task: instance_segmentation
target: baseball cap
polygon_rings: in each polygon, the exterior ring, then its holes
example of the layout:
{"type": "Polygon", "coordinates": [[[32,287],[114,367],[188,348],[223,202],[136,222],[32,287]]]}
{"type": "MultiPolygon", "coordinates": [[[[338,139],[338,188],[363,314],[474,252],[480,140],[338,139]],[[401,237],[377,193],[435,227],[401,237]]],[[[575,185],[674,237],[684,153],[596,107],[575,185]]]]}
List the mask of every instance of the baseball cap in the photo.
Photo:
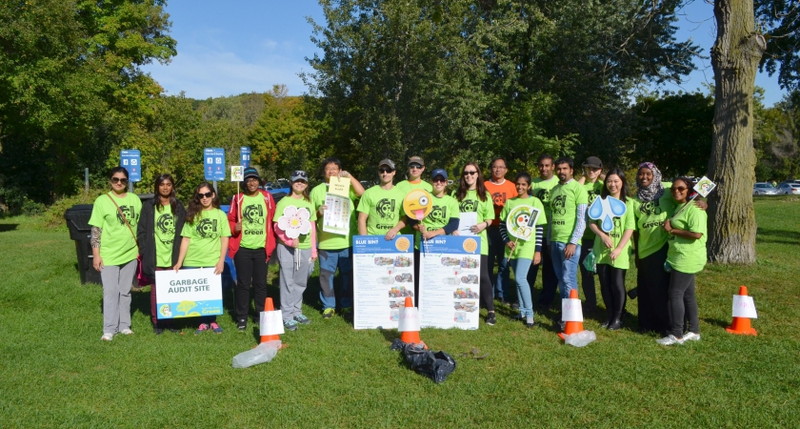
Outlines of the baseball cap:
{"type": "Polygon", "coordinates": [[[598,157],[594,156],[589,156],[582,165],[583,167],[596,168],[602,168],[603,166],[602,162],[598,157]]]}
{"type": "Polygon", "coordinates": [[[441,176],[446,180],[449,178],[447,173],[444,169],[438,168],[439,169],[434,169],[431,174],[431,178],[434,179],[439,176],[441,176]]]}
{"type": "Polygon", "coordinates": [[[378,167],[385,166],[389,167],[390,169],[395,170],[396,168],[395,164],[392,160],[388,159],[384,159],[380,161],[378,167]]]}
{"type": "Polygon", "coordinates": [[[408,165],[415,163],[419,164],[424,167],[425,165],[423,158],[422,158],[418,156],[411,156],[408,161],[408,165]]]}
{"type": "Polygon", "coordinates": [[[293,171],[290,177],[290,181],[293,182],[300,180],[307,182],[308,182],[308,177],[306,172],[302,170],[296,170],[294,171],[293,171]]]}

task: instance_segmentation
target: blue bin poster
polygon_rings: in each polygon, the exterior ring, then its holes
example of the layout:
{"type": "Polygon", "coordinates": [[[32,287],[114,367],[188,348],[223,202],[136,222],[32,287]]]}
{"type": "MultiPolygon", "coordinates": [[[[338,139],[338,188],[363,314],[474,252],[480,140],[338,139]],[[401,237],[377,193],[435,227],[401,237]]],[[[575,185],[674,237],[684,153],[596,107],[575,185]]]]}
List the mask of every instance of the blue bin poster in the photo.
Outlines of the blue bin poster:
{"type": "Polygon", "coordinates": [[[398,235],[392,240],[387,240],[382,236],[364,236],[358,235],[353,237],[354,329],[397,329],[400,312],[406,297],[411,297],[415,302],[414,291],[414,270],[413,235],[398,235]]]}

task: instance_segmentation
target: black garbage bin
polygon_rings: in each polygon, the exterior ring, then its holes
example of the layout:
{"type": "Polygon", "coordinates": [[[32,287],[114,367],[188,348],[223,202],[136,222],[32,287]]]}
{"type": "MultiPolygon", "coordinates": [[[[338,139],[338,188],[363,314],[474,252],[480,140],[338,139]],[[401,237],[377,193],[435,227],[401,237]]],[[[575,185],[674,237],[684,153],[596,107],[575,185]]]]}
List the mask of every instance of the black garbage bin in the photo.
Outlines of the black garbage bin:
{"type": "Polygon", "coordinates": [[[91,216],[93,204],[80,204],[67,209],[64,216],[70,233],[70,238],[75,241],[81,284],[92,283],[102,284],[100,274],[93,266],[93,257],[90,240],[91,236],[91,227],[88,222],[91,216]]]}

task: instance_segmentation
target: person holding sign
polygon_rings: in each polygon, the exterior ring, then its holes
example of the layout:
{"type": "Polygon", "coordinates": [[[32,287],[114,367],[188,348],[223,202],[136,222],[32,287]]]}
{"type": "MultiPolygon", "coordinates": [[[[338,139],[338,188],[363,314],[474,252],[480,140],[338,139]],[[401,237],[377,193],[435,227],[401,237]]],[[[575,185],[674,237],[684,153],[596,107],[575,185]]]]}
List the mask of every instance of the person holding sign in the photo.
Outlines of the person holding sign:
{"type": "MultiPolygon", "coordinates": [[[[592,251],[595,239],[595,234],[591,228],[587,228],[581,242],[581,253],[579,263],[579,267],[581,274],[581,286],[584,292],[585,302],[585,306],[589,309],[595,309],[597,302],[595,287],[594,273],[589,271],[584,267],[583,263],[589,253],[592,251]]],[[[586,190],[588,195],[588,205],[592,204],[595,198],[599,196],[603,190],[604,186],[604,182],[601,178],[603,165],[601,160],[595,156],[590,156],[582,163],[584,174],[579,180],[586,190]]]]}
{"type": "Polygon", "coordinates": [[[505,259],[510,262],[509,266],[513,269],[517,286],[517,294],[520,317],[528,328],[534,327],[534,315],[531,286],[527,280],[527,275],[531,265],[538,265],[541,261],[542,239],[547,220],[543,205],[540,200],[528,193],[531,182],[531,176],[527,173],[519,173],[515,180],[517,197],[507,200],[500,214],[501,221],[499,225],[500,234],[505,245],[505,259]]]}
{"type": "Polygon", "coordinates": [[[308,187],[308,177],[305,171],[297,170],[291,174],[291,193],[279,201],[273,217],[275,224],[275,233],[279,240],[277,248],[277,255],[280,266],[280,289],[281,311],[285,330],[295,331],[299,324],[309,324],[310,320],[302,313],[302,299],[313,264],[317,257],[316,242],[316,212],[309,196],[308,187]]]}
{"type": "Polygon", "coordinates": [[[128,180],[128,171],[122,167],[116,167],[110,170],[109,179],[111,191],[100,196],[95,200],[88,224],[92,227],[90,240],[93,258],[93,266],[100,274],[103,287],[103,334],[100,340],[111,341],[116,333],[132,335],[130,310],[131,296],[130,292],[137,265],[138,248],[136,238],[136,231],[140,216],[142,204],[139,196],[127,192],[128,180]]]}
{"type": "MultiPolygon", "coordinates": [[[[182,267],[189,268],[203,268],[214,267],[214,275],[221,275],[224,269],[224,264],[231,232],[225,213],[219,207],[219,200],[216,193],[208,182],[202,182],[196,188],[187,210],[186,219],[181,233],[182,239],[178,260],[173,268],[177,271],[182,267]]],[[[216,316],[205,316],[199,318],[200,322],[194,334],[199,334],[205,331],[211,330],[219,335],[224,330],[216,323],[216,316]]]]}
{"type": "Polygon", "coordinates": [[[155,280],[155,270],[169,270],[177,263],[182,239],[180,235],[185,221],[186,213],[183,205],[176,197],[174,187],[174,180],[170,174],[161,174],[155,181],[155,198],[143,204],[141,216],[137,232],[137,237],[140,248],[142,274],[153,281],[150,294],[151,306],[151,317],[154,333],[160,335],[166,329],[176,332],[172,319],[158,320],[157,307],[157,284],[155,280]]]}
{"type": "Polygon", "coordinates": [[[379,183],[365,191],[360,200],[358,207],[358,227],[359,235],[383,235],[388,240],[392,240],[400,228],[395,229],[402,215],[402,206],[404,195],[393,183],[393,179],[396,173],[395,164],[391,159],[385,159],[380,162],[378,167],[379,183]]]}
{"type": "Polygon", "coordinates": [[[608,232],[601,228],[602,220],[598,220],[590,223],[589,227],[595,235],[592,251],[595,255],[596,267],[601,287],[601,293],[608,315],[608,319],[602,326],[610,330],[619,330],[622,326],[622,315],[626,304],[625,273],[629,267],[631,238],[635,228],[635,216],[632,202],[627,197],[627,185],[624,173],[621,169],[612,169],[607,175],[600,197],[605,198],[612,197],[624,203],[626,207],[623,215],[613,218],[613,227],[608,232]]]}
{"type": "Polygon", "coordinates": [[[689,194],[692,189],[692,181],[684,177],[674,179],[671,190],[673,199],[676,204],[685,208],[681,210],[672,218],[665,220],[663,227],[668,235],[668,252],[666,262],[671,270],[668,291],[668,310],[669,324],[668,335],[658,340],[661,345],[668,345],[682,343],[689,340],[700,340],[698,309],[695,292],[695,275],[704,269],[707,259],[706,249],[707,223],[707,216],[705,211],[699,208],[689,200],[689,194]],[[684,320],[688,320],[688,332],[683,335],[684,320]]]}
{"type": "Polygon", "coordinates": [[[337,294],[339,298],[338,304],[342,311],[349,313],[352,309],[352,285],[351,237],[353,229],[352,216],[348,219],[349,227],[344,234],[329,232],[324,229],[325,215],[326,210],[336,211],[331,216],[342,209],[327,206],[326,200],[332,178],[343,178],[348,179],[350,185],[346,200],[347,208],[342,208],[352,213],[355,207],[353,202],[364,193],[364,189],[360,182],[347,171],[342,170],[342,165],[340,160],[336,158],[328,158],[322,161],[322,167],[325,181],[313,188],[310,194],[310,199],[314,206],[317,220],[319,257],[320,273],[319,279],[320,285],[320,299],[323,309],[323,317],[329,318],[334,315],[337,304],[337,294]],[[340,287],[338,294],[334,287],[334,275],[338,268],[340,275],[340,287]]]}
{"type": "Polygon", "coordinates": [[[238,330],[246,330],[250,306],[250,289],[252,285],[256,314],[260,314],[264,309],[264,304],[267,297],[267,264],[276,246],[273,230],[272,219],[275,213],[275,202],[270,193],[260,189],[261,179],[255,167],[246,167],[243,172],[244,192],[236,195],[232,198],[227,218],[232,234],[228,244],[228,256],[232,258],[236,267],[237,281],[234,287],[234,315],[238,330]]]}
{"type": "Polygon", "coordinates": [[[480,302],[488,311],[485,323],[493,326],[496,322],[492,285],[488,270],[489,265],[488,254],[488,243],[486,230],[491,224],[494,217],[494,210],[491,197],[486,190],[481,171],[476,162],[470,162],[463,167],[458,189],[453,193],[459,204],[460,216],[460,222],[457,234],[462,235],[476,235],[480,237],[481,254],[480,263],[480,302]]]}

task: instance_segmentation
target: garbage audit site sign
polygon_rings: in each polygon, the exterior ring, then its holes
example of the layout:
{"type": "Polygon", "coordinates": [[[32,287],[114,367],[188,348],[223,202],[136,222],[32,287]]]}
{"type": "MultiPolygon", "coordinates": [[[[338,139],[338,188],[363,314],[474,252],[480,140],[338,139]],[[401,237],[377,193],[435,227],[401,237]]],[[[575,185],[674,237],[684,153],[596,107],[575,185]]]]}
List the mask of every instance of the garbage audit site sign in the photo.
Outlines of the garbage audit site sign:
{"type": "Polygon", "coordinates": [[[172,270],[155,271],[157,288],[156,293],[156,308],[159,319],[167,319],[206,316],[223,314],[221,275],[214,274],[214,268],[200,268],[196,269],[183,269],[176,272],[172,270]]]}
{"type": "Polygon", "coordinates": [[[225,151],[221,148],[204,148],[204,176],[206,181],[224,181],[226,176],[225,167],[225,151]]]}
{"type": "Polygon", "coordinates": [[[124,167],[128,171],[129,177],[129,181],[133,182],[137,182],[141,181],[141,155],[139,150],[121,150],[120,161],[120,166],[124,167]]]}

